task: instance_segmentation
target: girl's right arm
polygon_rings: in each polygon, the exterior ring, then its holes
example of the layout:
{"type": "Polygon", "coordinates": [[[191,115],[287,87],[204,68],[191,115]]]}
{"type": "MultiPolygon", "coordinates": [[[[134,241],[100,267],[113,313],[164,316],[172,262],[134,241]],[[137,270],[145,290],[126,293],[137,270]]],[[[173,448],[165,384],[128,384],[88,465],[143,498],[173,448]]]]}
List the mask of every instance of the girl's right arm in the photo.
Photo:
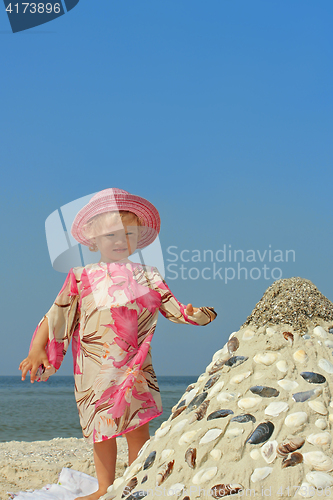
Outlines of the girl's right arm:
{"type": "Polygon", "coordinates": [[[24,359],[20,364],[19,368],[22,372],[22,380],[25,380],[27,372],[30,370],[31,371],[30,375],[31,383],[33,383],[35,379],[37,370],[42,363],[46,369],[51,368],[46,352],[45,348],[47,344],[49,337],[49,333],[48,318],[45,316],[36,333],[35,337],[33,341],[32,346],[27,358],[24,359]]]}

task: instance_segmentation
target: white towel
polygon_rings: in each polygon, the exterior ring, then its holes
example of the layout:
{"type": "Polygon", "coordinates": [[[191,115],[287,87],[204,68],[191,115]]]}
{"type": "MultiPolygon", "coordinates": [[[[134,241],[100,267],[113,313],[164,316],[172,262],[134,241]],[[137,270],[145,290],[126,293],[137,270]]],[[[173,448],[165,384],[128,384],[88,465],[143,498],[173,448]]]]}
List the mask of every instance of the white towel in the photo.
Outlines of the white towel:
{"type": "Polygon", "coordinates": [[[63,468],[59,476],[58,484],[47,485],[40,490],[29,491],[16,493],[17,494],[10,493],[15,500],[74,500],[76,497],[88,495],[98,490],[98,483],[96,479],[84,473],[67,468],[63,468]]]}

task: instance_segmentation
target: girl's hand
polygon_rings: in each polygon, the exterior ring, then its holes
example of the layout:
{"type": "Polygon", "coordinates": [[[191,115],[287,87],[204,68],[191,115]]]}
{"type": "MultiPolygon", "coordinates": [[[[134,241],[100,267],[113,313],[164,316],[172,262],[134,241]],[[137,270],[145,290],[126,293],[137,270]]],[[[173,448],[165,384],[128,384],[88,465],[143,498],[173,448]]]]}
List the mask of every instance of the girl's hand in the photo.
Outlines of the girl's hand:
{"type": "Polygon", "coordinates": [[[198,311],[198,308],[193,307],[191,303],[189,303],[186,308],[186,314],[192,316],[194,312],[198,311]]]}
{"type": "Polygon", "coordinates": [[[42,347],[37,346],[32,348],[27,358],[26,358],[20,363],[19,368],[22,372],[22,380],[24,381],[26,377],[27,372],[31,369],[30,378],[32,384],[35,380],[37,371],[39,367],[42,363],[47,370],[51,368],[45,349],[42,347]]]}

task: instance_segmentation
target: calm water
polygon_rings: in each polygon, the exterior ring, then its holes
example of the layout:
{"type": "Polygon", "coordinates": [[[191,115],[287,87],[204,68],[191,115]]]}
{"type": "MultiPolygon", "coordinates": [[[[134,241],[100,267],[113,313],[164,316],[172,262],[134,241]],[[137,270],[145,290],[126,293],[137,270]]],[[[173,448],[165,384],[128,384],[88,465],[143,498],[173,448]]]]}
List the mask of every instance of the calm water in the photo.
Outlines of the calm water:
{"type": "MultiPolygon", "coordinates": [[[[15,440],[22,441],[48,440],[57,437],[77,437],[81,439],[82,435],[74,394],[74,380],[72,376],[52,376],[47,382],[43,382],[31,384],[28,379],[23,382],[19,376],[1,376],[0,381],[0,442],[15,440]]],[[[158,381],[161,393],[164,414],[150,422],[150,431],[152,435],[161,424],[163,420],[167,419],[172,407],[180,398],[189,384],[196,382],[198,376],[159,376],[158,381]]]]}

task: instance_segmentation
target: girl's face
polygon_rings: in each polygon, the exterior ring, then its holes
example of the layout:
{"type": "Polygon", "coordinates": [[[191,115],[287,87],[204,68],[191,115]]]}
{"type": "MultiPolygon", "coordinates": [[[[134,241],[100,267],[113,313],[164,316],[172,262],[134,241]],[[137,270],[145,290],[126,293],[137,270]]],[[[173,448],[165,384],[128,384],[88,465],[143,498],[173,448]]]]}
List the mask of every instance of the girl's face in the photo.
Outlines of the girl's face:
{"type": "Polygon", "coordinates": [[[101,253],[101,260],[104,262],[115,262],[126,258],[135,252],[139,236],[140,226],[138,226],[137,220],[134,216],[129,218],[125,217],[123,219],[108,227],[106,232],[100,236],[96,236],[93,240],[101,253]]]}

